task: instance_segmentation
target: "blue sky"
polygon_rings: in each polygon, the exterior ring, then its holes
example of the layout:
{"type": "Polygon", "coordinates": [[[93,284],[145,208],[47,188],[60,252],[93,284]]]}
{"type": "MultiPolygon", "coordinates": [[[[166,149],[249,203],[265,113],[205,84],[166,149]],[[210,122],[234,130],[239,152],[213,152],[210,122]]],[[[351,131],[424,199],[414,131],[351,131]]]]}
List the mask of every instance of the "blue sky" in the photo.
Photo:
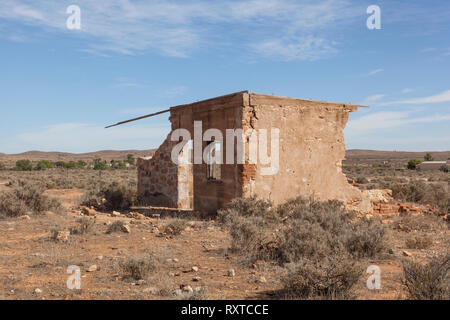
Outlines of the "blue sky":
{"type": "Polygon", "coordinates": [[[415,1],[285,0],[247,0],[215,1],[211,0],[157,1],[109,0],[34,1],[0,0],[0,153],[17,153],[29,150],[83,152],[107,149],[145,149],[158,147],[169,132],[168,114],[105,130],[105,125],[169,107],[242,90],[302,98],[371,105],[351,114],[345,133],[347,148],[420,151],[450,150],[450,2],[446,0],[415,1]],[[66,25],[68,5],[77,4],[81,10],[81,30],[69,30],[66,25]],[[378,5],[381,9],[381,30],[369,30],[366,26],[368,5],[378,5]]]}

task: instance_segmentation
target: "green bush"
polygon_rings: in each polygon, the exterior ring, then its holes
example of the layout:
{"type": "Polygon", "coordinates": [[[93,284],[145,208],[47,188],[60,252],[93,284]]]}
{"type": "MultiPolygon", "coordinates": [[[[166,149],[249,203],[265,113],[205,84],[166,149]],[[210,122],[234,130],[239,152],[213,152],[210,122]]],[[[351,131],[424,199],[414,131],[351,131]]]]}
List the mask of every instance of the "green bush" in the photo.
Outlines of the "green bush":
{"type": "Polygon", "coordinates": [[[132,154],[128,154],[127,157],[127,159],[125,161],[131,165],[134,166],[135,164],[135,159],[133,155],[132,154]]]}
{"type": "Polygon", "coordinates": [[[433,158],[431,154],[430,153],[426,153],[425,157],[424,155],[424,160],[427,161],[433,161],[433,158]]]}
{"type": "Polygon", "coordinates": [[[50,169],[54,167],[52,163],[50,161],[46,160],[41,160],[41,162],[40,160],[36,166],[36,170],[39,170],[50,169]]]}
{"type": "Polygon", "coordinates": [[[120,160],[119,161],[113,160],[111,160],[111,168],[116,169],[126,169],[126,166],[124,162],[120,160]]]}
{"type": "Polygon", "coordinates": [[[93,169],[96,170],[108,170],[110,168],[106,161],[103,161],[99,158],[95,159],[94,160],[93,169]]]}
{"type": "Polygon", "coordinates": [[[0,170],[2,170],[6,169],[6,167],[1,161],[0,163],[0,170]]]}
{"type": "Polygon", "coordinates": [[[422,163],[423,162],[419,159],[415,158],[411,159],[410,159],[407,165],[407,168],[411,170],[415,170],[417,166],[418,165],[422,163]]]}
{"type": "Polygon", "coordinates": [[[15,170],[18,171],[32,171],[33,168],[32,163],[30,160],[20,160],[16,162],[15,170]]]}

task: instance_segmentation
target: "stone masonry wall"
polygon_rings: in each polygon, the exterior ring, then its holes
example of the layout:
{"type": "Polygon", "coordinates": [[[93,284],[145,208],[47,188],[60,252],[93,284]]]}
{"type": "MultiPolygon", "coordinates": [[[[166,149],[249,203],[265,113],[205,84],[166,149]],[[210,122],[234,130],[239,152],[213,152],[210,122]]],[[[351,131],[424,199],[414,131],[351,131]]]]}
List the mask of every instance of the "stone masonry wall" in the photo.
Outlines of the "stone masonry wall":
{"type": "Polygon", "coordinates": [[[176,165],[171,160],[171,143],[169,135],[164,142],[155,153],[152,158],[138,158],[138,194],[141,201],[148,205],[177,208],[178,204],[178,170],[176,165]]]}

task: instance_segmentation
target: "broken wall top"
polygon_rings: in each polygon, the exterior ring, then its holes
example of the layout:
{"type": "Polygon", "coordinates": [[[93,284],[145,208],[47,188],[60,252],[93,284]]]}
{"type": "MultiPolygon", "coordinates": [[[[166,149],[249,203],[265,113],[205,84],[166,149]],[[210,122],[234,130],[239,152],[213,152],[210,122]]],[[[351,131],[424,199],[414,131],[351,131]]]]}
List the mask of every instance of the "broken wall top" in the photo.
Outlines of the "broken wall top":
{"type": "Polygon", "coordinates": [[[173,112],[184,111],[187,109],[193,112],[209,111],[220,109],[227,107],[242,107],[256,105],[314,105],[324,107],[338,107],[351,112],[356,111],[358,107],[366,107],[368,106],[334,102],[320,101],[286,97],[264,94],[253,93],[248,91],[241,91],[235,93],[199,101],[193,103],[175,106],[170,108],[171,113],[173,112]]]}

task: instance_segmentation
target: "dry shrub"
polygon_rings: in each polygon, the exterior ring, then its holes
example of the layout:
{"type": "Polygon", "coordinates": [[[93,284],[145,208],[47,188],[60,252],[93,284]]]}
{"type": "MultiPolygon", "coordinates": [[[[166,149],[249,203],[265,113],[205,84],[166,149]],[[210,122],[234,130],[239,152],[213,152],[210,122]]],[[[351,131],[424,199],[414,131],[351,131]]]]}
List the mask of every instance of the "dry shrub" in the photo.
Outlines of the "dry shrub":
{"type": "Polygon", "coordinates": [[[403,273],[404,275],[403,284],[408,294],[408,298],[414,300],[441,300],[450,298],[450,281],[449,277],[450,263],[450,256],[448,253],[447,255],[435,258],[428,263],[424,264],[414,261],[405,261],[403,264],[403,273]]]}
{"type": "Polygon", "coordinates": [[[12,218],[21,216],[25,215],[28,211],[28,207],[25,202],[17,198],[14,193],[10,192],[5,193],[0,193],[0,218],[12,218]]]}
{"type": "Polygon", "coordinates": [[[419,203],[426,204],[430,204],[445,212],[449,212],[450,199],[450,195],[448,187],[448,183],[426,183],[422,181],[411,181],[406,184],[389,184],[385,186],[393,191],[393,197],[398,200],[402,201],[419,203]]]}
{"type": "Polygon", "coordinates": [[[379,221],[361,220],[356,219],[355,213],[347,211],[339,201],[328,201],[322,202],[311,199],[296,198],[274,208],[270,207],[268,203],[258,201],[254,199],[245,200],[241,199],[232,202],[230,207],[219,212],[219,219],[229,228],[233,247],[241,252],[246,259],[254,260],[259,259],[270,261],[274,261],[287,268],[288,274],[283,282],[286,294],[291,297],[308,299],[312,298],[343,299],[351,298],[351,290],[362,274],[362,270],[358,262],[359,258],[374,258],[386,249],[385,228],[379,221]]]}
{"type": "Polygon", "coordinates": [[[152,272],[156,271],[159,265],[159,261],[152,255],[147,255],[142,257],[129,257],[124,260],[119,262],[119,266],[123,273],[125,278],[130,278],[136,280],[146,279],[152,272]]]}
{"type": "Polygon", "coordinates": [[[116,232],[121,232],[123,231],[126,224],[125,222],[121,220],[116,220],[118,221],[115,221],[111,224],[109,225],[107,230],[106,233],[109,234],[116,232]]]}
{"type": "Polygon", "coordinates": [[[124,210],[128,209],[136,202],[137,198],[137,191],[135,186],[128,183],[113,182],[106,185],[101,184],[92,186],[85,194],[82,200],[82,204],[86,206],[93,206],[98,209],[115,210],[124,210]]]}
{"type": "Polygon", "coordinates": [[[181,295],[176,297],[177,300],[207,300],[208,298],[208,290],[206,286],[200,286],[202,287],[195,288],[193,292],[191,293],[184,293],[181,295]]]}
{"type": "Polygon", "coordinates": [[[276,217],[275,213],[271,210],[271,205],[269,201],[252,198],[248,199],[238,198],[234,198],[231,202],[226,208],[218,211],[218,217],[217,217],[219,221],[226,224],[232,221],[236,216],[249,218],[252,217],[259,217],[267,219],[272,220],[276,217]]]}
{"type": "Polygon", "coordinates": [[[430,237],[425,235],[426,236],[421,237],[417,236],[406,240],[406,247],[410,249],[426,249],[432,246],[433,245],[433,241],[430,237]]]}
{"type": "Polygon", "coordinates": [[[262,258],[271,259],[277,255],[272,236],[273,226],[272,224],[278,221],[277,213],[271,207],[269,202],[265,200],[260,200],[252,198],[248,199],[236,198],[231,202],[227,208],[218,211],[218,220],[229,227],[232,240],[232,248],[244,252],[248,259],[253,260],[262,258]]]}
{"type": "Polygon", "coordinates": [[[297,299],[348,299],[353,298],[352,290],[355,285],[363,274],[363,269],[357,262],[349,258],[336,255],[319,260],[302,259],[295,263],[287,264],[287,274],[282,281],[286,297],[297,299]]]}
{"type": "Polygon", "coordinates": [[[43,194],[45,190],[41,184],[31,184],[21,181],[12,184],[12,190],[0,195],[0,216],[5,217],[16,217],[24,215],[28,212],[39,214],[46,211],[61,211],[61,205],[59,201],[53,198],[50,198],[43,194]]]}
{"type": "Polygon", "coordinates": [[[334,201],[321,202],[299,198],[289,201],[275,208],[271,208],[253,199],[233,201],[230,207],[219,212],[220,219],[229,227],[232,240],[232,247],[244,252],[249,259],[258,259],[275,260],[281,263],[295,262],[303,258],[309,258],[320,259],[343,250],[357,258],[374,257],[383,251],[386,247],[385,236],[385,228],[380,223],[367,220],[354,221],[354,213],[346,211],[340,202],[334,201]],[[257,208],[251,209],[251,204],[258,204],[257,208]]]}
{"type": "Polygon", "coordinates": [[[449,224],[444,222],[442,218],[433,214],[428,214],[412,215],[406,214],[408,215],[403,215],[395,219],[396,225],[401,225],[403,229],[409,229],[419,231],[431,231],[448,228],[449,224]]]}
{"type": "Polygon", "coordinates": [[[377,256],[387,249],[387,244],[385,239],[386,233],[386,228],[377,221],[372,220],[363,219],[351,225],[351,229],[345,235],[345,245],[348,252],[357,258],[372,258],[377,256]]]}
{"type": "Polygon", "coordinates": [[[179,235],[185,230],[187,223],[185,220],[181,219],[175,219],[165,224],[167,225],[164,226],[164,232],[171,235],[179,235]]]}
{"type": "Polygon", "coordinates": [[[79,219],[78,218],[77,222],[79,225],[70,229],[70,233],[73,234],[86,234],[90,232],[93,228],[95,224],[95,220],[87,217],[83,217],[79,219]]]}

